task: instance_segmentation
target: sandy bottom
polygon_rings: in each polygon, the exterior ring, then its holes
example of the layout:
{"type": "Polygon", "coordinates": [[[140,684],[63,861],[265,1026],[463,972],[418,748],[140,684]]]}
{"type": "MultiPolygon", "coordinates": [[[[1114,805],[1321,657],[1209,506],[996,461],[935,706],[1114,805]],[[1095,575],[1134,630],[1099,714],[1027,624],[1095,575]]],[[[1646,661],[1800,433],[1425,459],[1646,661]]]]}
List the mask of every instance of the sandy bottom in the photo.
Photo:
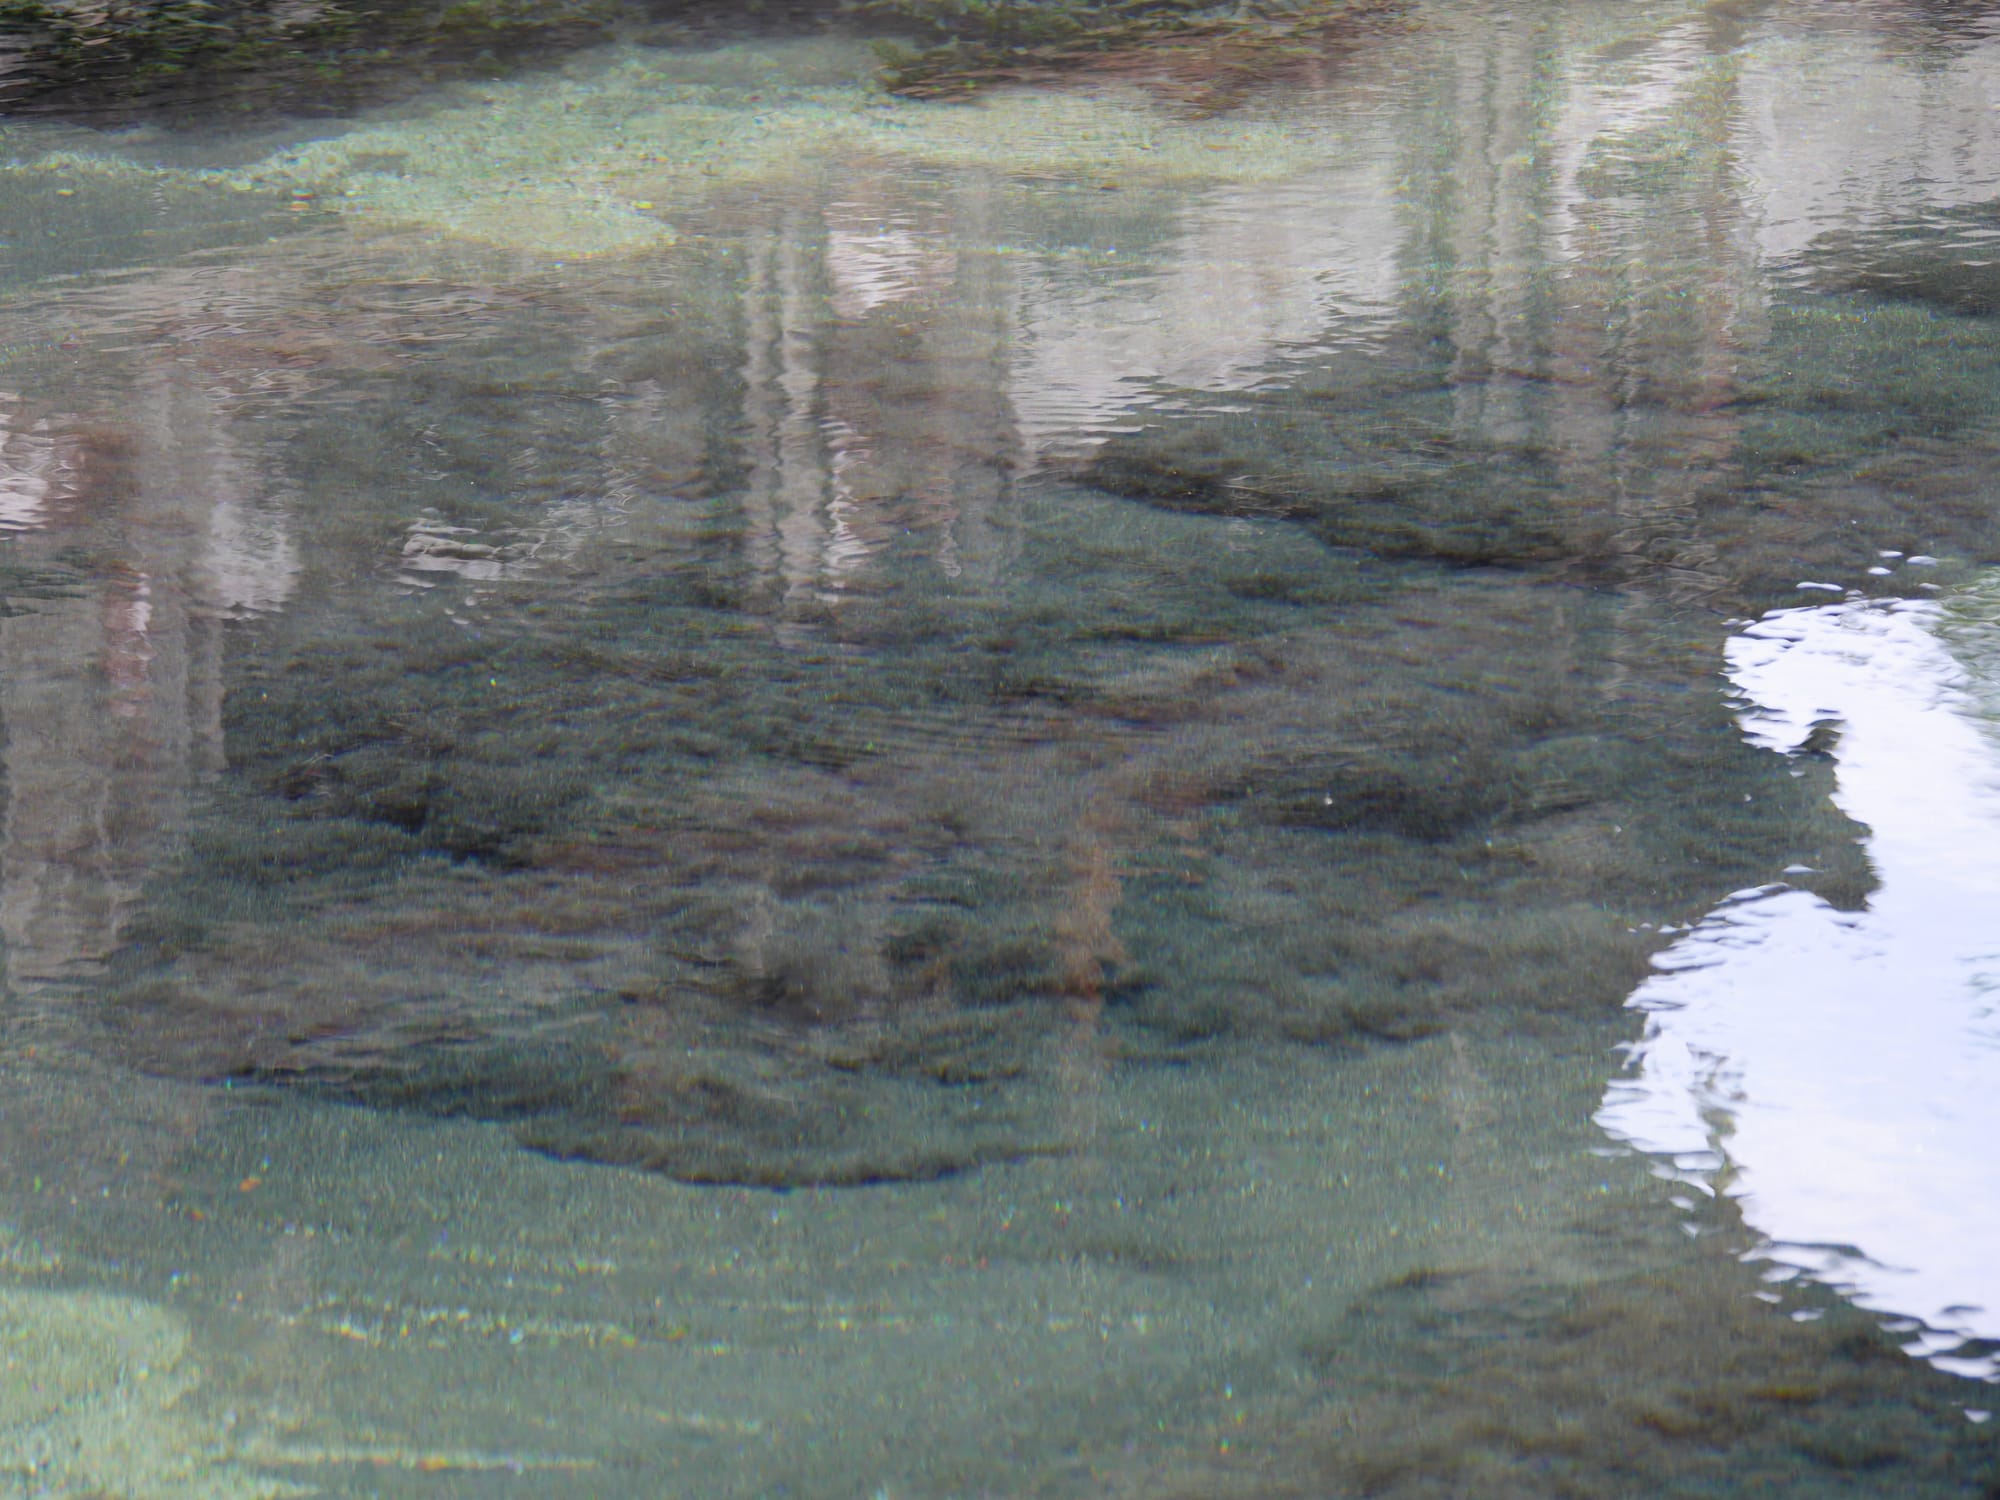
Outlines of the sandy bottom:
{"type": "Polygon", "coordinates": [[[1606,1160],[1587,1120],[1603,1063],[1445,1038],[1368,1056],[1227,1057],[1196,1067],[1113,1067],[1079,1078],[1067,1102],[1090,1145],[1074,1156],[998,1165],[936,1184],[786,1193],[696,1188],[616,1169],[557,1163],[519,1150],[501,1127],[423,1121],[251,1095],[42,1071],[10,1081],[0,1218],[11,1226],[0,1336],[17,1377],[0,1400],[0,1455],[38,1494],[277,1494],[287,1482],[339,1493],[437,1493],[438,1474],[482,1474],[497,1488],[544,1494],[551,1474],[588,1474],[592,1494],[826,1496],[1089,1493],[1104,1475],[1185,1453],[1228,1452],[1230,1433],[1328,1386],[1310,1339],[1368,1290],[1427,1269],[1533,1254],[1589,1280],[1606,1269],[1572,1254],[1579,1206],[1661,1195],[1636,1159],[1606,1160]]]}

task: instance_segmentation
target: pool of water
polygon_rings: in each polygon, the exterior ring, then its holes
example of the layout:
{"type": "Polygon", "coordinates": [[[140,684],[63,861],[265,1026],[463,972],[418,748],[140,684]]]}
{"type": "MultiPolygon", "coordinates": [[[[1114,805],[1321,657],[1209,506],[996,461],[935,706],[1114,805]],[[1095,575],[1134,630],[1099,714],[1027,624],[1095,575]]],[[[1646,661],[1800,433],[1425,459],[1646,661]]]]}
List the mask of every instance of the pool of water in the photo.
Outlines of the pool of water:
{"type": "Polygon", "coordinates": [[[0,132],[0,1493],[67,1495],[1079,1496],[1985,1494],[1996,1481],[1993,1106],[2000,705],[2000,19],[1984,7],[1410,2],[1246,68],[1105,68],[947,104],[882,96],[867,47],[827,35],[593,52],[335,123],[99,131],[38,121],[0,132]]]}

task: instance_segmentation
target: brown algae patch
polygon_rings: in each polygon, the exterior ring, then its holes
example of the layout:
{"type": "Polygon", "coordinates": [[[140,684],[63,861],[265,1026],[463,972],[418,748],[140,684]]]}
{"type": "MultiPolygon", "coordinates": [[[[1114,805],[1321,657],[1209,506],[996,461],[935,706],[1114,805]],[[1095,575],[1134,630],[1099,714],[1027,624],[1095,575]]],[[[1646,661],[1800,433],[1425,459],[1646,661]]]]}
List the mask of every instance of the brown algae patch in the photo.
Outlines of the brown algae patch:
{"type": "Polygon", "coordinates": [[[257,1476],[229,1461],[225,1447],[184,1401],[200,1384],[200,1372],[188,1358],[189,1330],[174,1314],[136,1299],[89,1292],[0,1290],[0,1484],[43,1496],[115,1496],[146,1500],[238,1500],[306,1493],[289,1484],[257,1476]]]}

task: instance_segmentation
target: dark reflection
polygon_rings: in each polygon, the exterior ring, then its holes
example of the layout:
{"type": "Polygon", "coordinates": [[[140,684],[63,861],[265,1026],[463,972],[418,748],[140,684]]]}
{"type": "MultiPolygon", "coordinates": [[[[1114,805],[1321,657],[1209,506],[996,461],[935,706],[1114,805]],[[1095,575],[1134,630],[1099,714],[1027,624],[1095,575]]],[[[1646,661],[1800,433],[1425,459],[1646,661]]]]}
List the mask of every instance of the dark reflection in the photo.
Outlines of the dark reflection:
{"type": "Polygon", "coordinates": [[[393,0],[363,7],[346,0],[303,0],[279,7],[253,0],[151,0],[142,6],[93,6],[14,0],[0,19],[0,113],[117,124],[335,115],[386,100],[401,100],[448,80],[497,78],[557,62],[577,50],[635,36],[684,45],[766,29],[804,30],[826,23],[837,8],[805,0],[769,0],[746,9],[712,0],[554,0],[528,7],[487,0],[393,0]]]}

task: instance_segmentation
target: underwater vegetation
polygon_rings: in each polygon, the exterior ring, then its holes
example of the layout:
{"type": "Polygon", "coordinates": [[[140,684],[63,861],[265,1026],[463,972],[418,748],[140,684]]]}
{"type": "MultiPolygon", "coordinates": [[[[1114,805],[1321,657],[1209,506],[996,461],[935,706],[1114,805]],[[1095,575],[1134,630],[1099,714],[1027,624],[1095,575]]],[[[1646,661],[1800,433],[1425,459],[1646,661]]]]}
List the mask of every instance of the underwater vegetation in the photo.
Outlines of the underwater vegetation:
{"type": "Polygon", "coordinates": [[[1183,1471],[1154,1471],[1113,1490],[1118,1494],[1277,1500],[1333,1495],[1415,1500],[1470,1495],[1497,1500],[1597,1500],[1606,1496],[1756,1494],[1807,1497],[1885,1493],[1945,1497],[1990,1493],[1997,1471],[1990,1437],[1963,1415],[1966,1383],[1935,1372],[1917,1374],[1872,1318],[1811,1287],[1745,1296],[1739,1258],[1751,1250],[1739,1225],[1672,1258],[1634,1266],[1619,1245],[1636,1246],[1644,1232],[1606,1212],[1582,1213],[1556,1237],[1552,1266],[1500,1256],[1420,1268],[1376,1286],[1303,1338],[1303,1356],[1319,1377],[1321,1394],[1265,1427],[1231,1432],[1236,1462],[1190,1460],[1183,1471]]]}
{"type": "MultiPolygon", "coordinates": [[[[521,77],[467,79],[337,128],[121,134],[10,122],[0,242],[0,1264],[0,1385],[0,1470],[62,1493],[410,1493],[584,1471],[590,1494],[1459,1497],[2000,1495],[1990,1414],[1920,1319],[1777,1254],[1741,1185],[1618,1147],[1598,1112],[1648,980],[1732,894],[1776,893],[1861,936],[1889,921],[1891,824],[1842,797],[1865,727],[1816,689],[1797,737],[1761,737],[1731,654],[1768,610],[1871,613],[1917,597],[1950,650],[1992,664],[2000,375],[1992,208],[1888,201],[1920,122],[1933,161],[1984,149],[1992,89],[1933,59],[1911,70],[1801,3],[1798,54],[1760,51],[1770,9],[1435,0],[1405,7],[892,3],[841,12],[856,34],[805,36],[833,7],[775,8],[729,46],[568,48],[626,26],[699,29],[697,8],[581,9],[521,77]],[[1830,65],[1828,115],[1861,117],[1838,154],[1794,85],[1825,57],[1854,59],[1872,94],[1830,65]],[[1792,199],[1746,187],[1824,156],[1792,199]]],[[[407,57],[367,52],[329,89],[513,66],[509,27],[412,6],[407,57]]],[[[182,27],[194,64],[157,73],[166,118],[235,63],[182,27]]],[[[1765,982],[1823,1030],[1835,986],[1774,968],[1765,982]]],[[[1978,1249],[1966,1193],[1943,1193],[1939,1229],[1978,1249]]]]}
{"type": "MultiPolygon", "coordinates": [[[[1869,875],[1818,760],[1791,765],[1745,744],[1711,680],[1713,615],[1594,588],[1554,551],[1469,565],[1445,546],[1367,549],[1283,516],[1209,516],[1052,475],[1013,481],[1004,510],[957,518],[958,574],[935,566],[943,519],[909,496],[925,474],[968,475],[959,445],[993,420],[976,366],[875,357],[889,318],[827,335],[872,379],[845,396],[847,417],[884,436],[848,484],[875,494],[885,530],[871,566],[837,600],[786,588],[769,553],[757,444],[737,435],[752,390],[736,353],[740,269],[726,246],[677,249],[675,338],[664,342],[647,308],[529,284],[502,295],[376,276],[311,298],[318,327],[238,325],[225,359],[319,361],[338,401],[268,410],[259,437],[318,520],[289,608],[233,627],[222,726],[230,766],[127,924],[108,971],[75,1000],[97,1050],[155,1074],[285,1084],[356,1101],[508,1121],[530,1146],[700,1181],[790,1185],[923,1178],[1077,1146],[1054,1104],[1079,1062],[1181,1063],[1234,1043],[1351,1049],[1437,1037],[1616,1027],[1663,924],[1798,863],[1832,902],[1859,900],[1869,875]],[[490,570],[494,581],[471,616],[450,607],[456,585],[351,586],[394,557],[490,570]],[[623,487],[615,512],[531,530],[583,466],[610,467],[623,487]],[[405,464],[414,451],[436,464],[431,515],[413,523],[405,464]]],[[[966,282],[894,309],[898,325],[963,349],[966,282]]],[[[55,573],[20,571],[17,608],[36,608],[55,573]]]]}
{"type": "MultiPolygon", "coordinates": [[[[870,98],[852,84],[850,46],[786,76],[779,48],[698,59],[621,55],[593,74],[452,91],[431,113],[302,144],[233,173],[168,173],[54,157],[7,180],[49,214],[169,187],[335,200],[323,228],[234,258],[258,299],[219,303],[200,276],[163,280],[144,348],[167,351],[312,535],[287,553],[283,608],[253,598],[230,619],[214,718],[223,762],[69,1012],[99,1053],[167,1077],[269,1082],[422,1112],[503,1120],[536,1149],[699,1180],[781,1186],[927,1178],[1077,1146],[1050,1105],[1081,1066],[1176,1064],[1236,1043],[1349,1051],[1447,1036],[1586,1032],[1608,1044],[1664,928],[1786,870],[1843,909],[1868,896],[1864,835],[1833,806],[1825,756],[1778,757],[1745,743],[1716,676],[1727,619],[1819,588],[1898,589],[1883,555],[1937,556],[1927,587],[2000,557],[2000,530],[1981,478],[2000,351],[1968,291],[1986,272],[1955,240],[1822,242],[1757,309],[1756,339],[1692,242],[1664,239],[1642,278],[1611,256],[1523,276],[1506,359],[1480,334],[1501,268],[1443,266],[1454,195],[1419,172],[1401,194],[1395,326],[1301,349],[1226,394],[1159,376],[1127,385],[1134,413],[1089,446],[1030,464],[1012,401],[1038,277],[1146,266],[1178,232],[1153,196],[1232,180],[1248,199],[1345,154],[1337,139],[1252,118],[1181,120],[1126,99],[1003,90],[971,107],[870,98]],[[639,241],[556,239],[535,207],[559,190],[634,225],[639,241]],[[833,278],[895,252],[915,268],[877,304],[833,278]],[[857,208],[825,192],[911,165],[916,185],[857,208]],[[555,275],[547,261],[588,245],[604,257],[555,275]],[[407,263],[406,228],[450,241],[407,263]],[[633,206],[672,200],[680,235],[633,206]]],[[[1721,170],[1664,122],[1638,168],[1594,168],[1593,191],[1629,194],[1683,234],[1721,170]]],[[[5,583],[26,641],[69,564],[31,538],[5,583]]]]}

